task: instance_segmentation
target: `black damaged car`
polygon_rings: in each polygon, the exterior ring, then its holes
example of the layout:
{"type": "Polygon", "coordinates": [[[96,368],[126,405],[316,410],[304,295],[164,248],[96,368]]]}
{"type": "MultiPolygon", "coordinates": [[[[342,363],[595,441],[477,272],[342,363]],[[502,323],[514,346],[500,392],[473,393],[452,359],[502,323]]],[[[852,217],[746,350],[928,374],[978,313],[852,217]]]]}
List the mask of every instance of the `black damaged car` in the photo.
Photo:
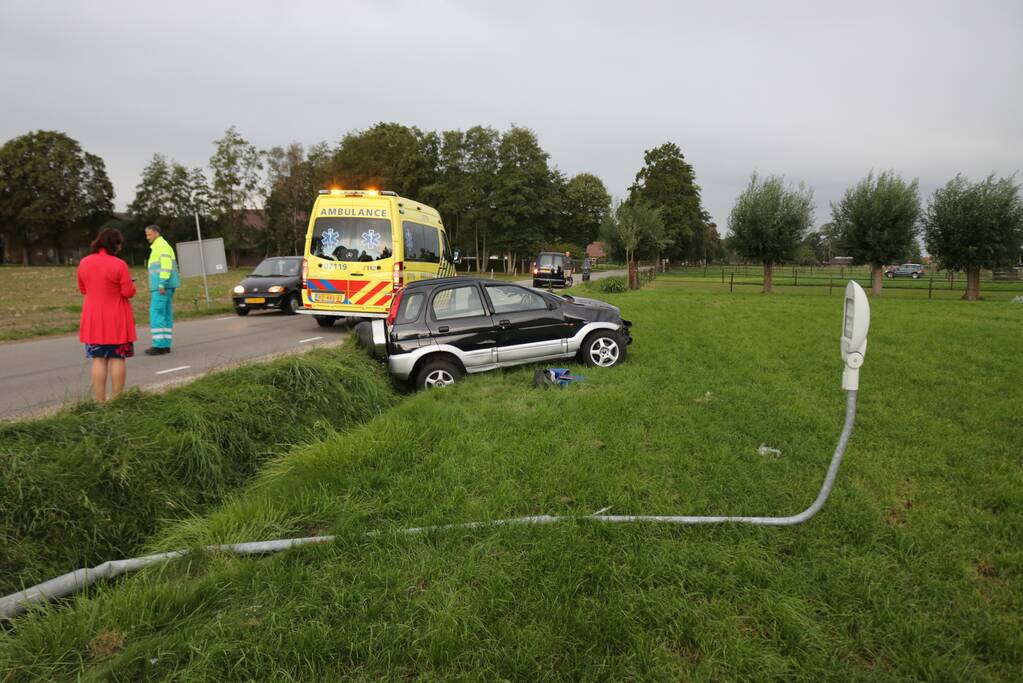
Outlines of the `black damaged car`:
{"type": "Polygon", "coordinates": [[[263,260],[252,273],[234,287],[232,296],[235,312],[241,316],[247,315],[251,310],[272,308],[280,310],[286,314],[293,314],[302,308],[301,293],[301,279],[302,257],[272,257],[263,260]]]}
{"type": "Polygon", "coordinates": [[[626,359],[627,346],[631,343],[631,322],[622,319],[618,308],[597,300],[558,295],[509,283],[468,277],[423,280],[411,283],[395,297],[387,319],[361,323],[357,329],[361,343],[369,348],[375,357],[387,360],[390,372],[399,379],[414,382],[419,389],[447,386],[465,375],[526,363],[577,358],[591,367],[613,367],[626,359]]]}

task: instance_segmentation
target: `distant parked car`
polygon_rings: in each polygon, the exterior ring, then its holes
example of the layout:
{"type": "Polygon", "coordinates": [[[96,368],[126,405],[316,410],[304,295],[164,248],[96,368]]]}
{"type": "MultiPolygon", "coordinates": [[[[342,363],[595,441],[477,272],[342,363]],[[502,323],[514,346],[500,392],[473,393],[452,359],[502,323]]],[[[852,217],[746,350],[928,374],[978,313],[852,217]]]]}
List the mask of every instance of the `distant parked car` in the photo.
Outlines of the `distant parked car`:
{"type": "Polygon", "coordinates": [[[534,287],[571,287],[573,283],[574,262],[566,253],[554,252],[541,252],[535,261],[532,273],[534,287]]]}
{"type": "Polygon", "coordinates": [[[923,266],[919,264],[907,263],[894,268],[889,269],[885,271],[885,275],[890,278],[901,277],[911,277],[915,279],[922,277],[925,273],[923,266]]]}
{"type": "Polygon", "coordinates": [[[422,280],[411,283],[396,295],[387,318],[361,323],[356,328],[360,341],[377,358],[386,359],[391,373],[398,379],[411,381],[420,389],[440,387],[453,383],[467,373],[475,373],[532,362],[579,358],[589,366],[612,367],[624,360],[629,342],[631,322],[622,319],[618,308],[597,300],[558,295],[512,284],[478,278],[459,277],[422,280]]]}
{"type": "Polygon", "coordinates": [[[261,262],[252,273],[233,288],[233,303],[235,311],[239,316],[244,316],[254,309],[276,308],[286,314],[294,314],[302,307],[301,294],[301,279],[302,257],[270,257],[261,262]]]}

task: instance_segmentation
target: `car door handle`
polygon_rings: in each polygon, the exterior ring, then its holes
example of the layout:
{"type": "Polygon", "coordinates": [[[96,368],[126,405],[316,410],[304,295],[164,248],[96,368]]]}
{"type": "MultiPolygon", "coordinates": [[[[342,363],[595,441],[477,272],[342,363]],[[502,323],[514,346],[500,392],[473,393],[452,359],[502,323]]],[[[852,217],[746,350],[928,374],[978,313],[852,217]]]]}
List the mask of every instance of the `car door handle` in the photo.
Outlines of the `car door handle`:
{"type": "Polygon", "coordinates": [[[438,327],[438,332],[443,333],[445,333],[449,331],[449,327],[447,326],[442,326],[438,327]]]}
{"type": "Polygon", "coordinates": [[[506,326],[510,325],[510,320],[500,320],[498,324],[502,326],[506,326]]]}

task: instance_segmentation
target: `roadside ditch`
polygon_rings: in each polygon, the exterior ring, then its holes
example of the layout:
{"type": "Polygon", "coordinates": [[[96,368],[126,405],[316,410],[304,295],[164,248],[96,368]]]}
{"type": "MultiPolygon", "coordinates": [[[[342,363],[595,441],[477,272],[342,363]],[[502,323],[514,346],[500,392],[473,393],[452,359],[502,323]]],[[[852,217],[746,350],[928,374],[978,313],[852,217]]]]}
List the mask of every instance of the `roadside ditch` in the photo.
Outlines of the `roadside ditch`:
{"type": "Polygon", "coordinates": [[[42,419],[0,425],[0,596],[74,569],[136,554],[156,531],[182,519],[203,514],[251,479],[263,465],[297,445],[312,443],[365,422],[401,400],[386,370],[350,341],[341,346],[211,374],[190,384],[157,394],[133,390],[105,405],[82,403],[42,419]]]}

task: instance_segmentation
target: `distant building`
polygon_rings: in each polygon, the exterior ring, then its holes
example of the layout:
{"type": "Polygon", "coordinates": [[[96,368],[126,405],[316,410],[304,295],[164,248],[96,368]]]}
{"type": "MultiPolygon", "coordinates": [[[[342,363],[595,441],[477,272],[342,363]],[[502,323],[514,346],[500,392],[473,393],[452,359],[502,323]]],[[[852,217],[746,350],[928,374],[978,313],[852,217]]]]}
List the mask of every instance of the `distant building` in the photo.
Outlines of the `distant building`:
{"type": "Polygon", "coordinates": [[[853,261],[853,257],[845,256],[835,256],[830,259],[827,265],[848,266],[852,265],[853,261]]]}
{"type": "Polygon", "coordinates": [[[605,248],[605,244],[601,242],[594,242],[586,246],[586,256],[592,259],[604,259],[607,255],[605,248]]]}

